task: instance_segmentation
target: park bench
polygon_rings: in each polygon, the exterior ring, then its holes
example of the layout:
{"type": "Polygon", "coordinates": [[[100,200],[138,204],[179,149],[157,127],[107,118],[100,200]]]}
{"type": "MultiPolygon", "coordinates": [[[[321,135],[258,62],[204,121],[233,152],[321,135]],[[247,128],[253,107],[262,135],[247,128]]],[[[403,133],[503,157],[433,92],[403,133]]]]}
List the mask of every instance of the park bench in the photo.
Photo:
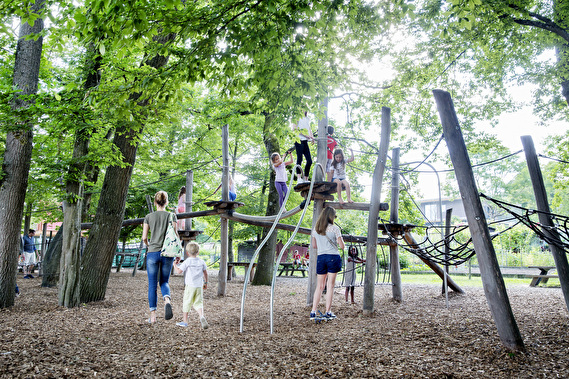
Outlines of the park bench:
{"type": "Polygon", "coordinates": [[[309,270],[308,269],[307,267],[300,266],[296,264],[289,262],[281,262],[279,268],[279,272],[278,276],[282,276],[284,272],[285,277],[286,276],[294,276],[294,272],[297,271],[301,272],[303,277],[305,277],[305,272],[309,270]]]}
{"type": "Polygon", "coordinates": [[[555,269],[555,266],[530,266],[527,268],[535,268],[540,270],[540,274],[527,274],[523,276],[527,277],[532,278],[530,285],[530,287],[537,287],[540,283],[545,285],[550,278],[558,278],[558,275],[549,275],[549,271],[555,269]]]}
{"type": "MultiPolygon", "coordinates": [[[[231,280],[231,274],[234,266],[235,267],[245,267],[247,271],[250,264],[250,262],[228,262],[227,265],[227,281],[231,280]]],[[[253,280],[257,263],[253,263],[253,265],[250,276],[249,280],[251,281],[253,280]]]]}

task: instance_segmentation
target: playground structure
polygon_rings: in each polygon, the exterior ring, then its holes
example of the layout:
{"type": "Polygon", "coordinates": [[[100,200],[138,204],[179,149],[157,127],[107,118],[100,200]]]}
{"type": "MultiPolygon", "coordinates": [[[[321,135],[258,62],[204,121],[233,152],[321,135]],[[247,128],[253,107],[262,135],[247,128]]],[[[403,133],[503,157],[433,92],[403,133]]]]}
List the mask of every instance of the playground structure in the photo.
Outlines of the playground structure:
{"type": "MultiPolygon", "coordinates": [[[[340,204],[330,201],[325,192],[333,189],[323,182],[322,164],[326,161],[325,139],[318,138],[317,163],[310,185],[297,186],[301,194],[306,194],[305,207],[297,207],[287,212],[283,212],[288,196],[277,215],[261,217],[242,215],[233,211],[243,203],[227,201],[229,169],[228,158],[228,125],[223,126],[223,154],[222,201],[212,203],[214,210],[191,212],[191,180],[187,188],[187,212],[177,216],[181,219],[186,219],[186,229],[180,232],[184,239],[194,239],[200,232],[191,230],[191,217],[221,215],[221,252],[218,288],[218,295],[224,296],[227,277],[228,230],[227,225],[229,219],[272,228],[267,237],[277,228],[294,231],[293,236],[297,233],[309,234],[311,229],[301,228],[299,222],[296,226],[280,224],[280,220],[303,210],[302,220],[309,204],[313,201],[313,224],[325,206],[332,206],[338,209],[367,209],[369,213],[368,222],[368,234],[365,238],[368,256],[375,256],[378,243],[390,246],[391,275],[394,300],[402,301],[398,253],[398,245],[393,239],[403,238],[419,257],[444,279],[454,291],[462,292],[459,286],[455,286],[443,269],[430,259],[429,252],[414,240],[408,227],[397,223],[398,180],[399,166],[399,150],[394,148],[392,156],[393,187],[390,219],[388,223],[378,224],[378,212],[386,209],[380,202],[381,184],[386,165],[390,131],[389,108],[383,108],[382,113],[380,148],[373,176],[372,194],[370,204],[340,204]],[[378,238],[378,230],[389,234],[388,238],[378,238]],[[314,191],[315,187],[326,188],[322,193],[314,191]]],[[[449,93],[436,90],[434,94],[443,127],[444,135],[457,178],[466,213],[474,250],[477,255],[486,298],[502,342],[510,350],[524,350],[524,345],[513,315],[492,242],[491,237],[475,183],[472,168],[449,93]]],[[[561,239],[553,224],[535,151],[529,137],[522,139],[537,202],[542,233],[550,241],[565,301],[569,309],[569,270],[563,243],[555,243],[561,239]]],[[[363,306],[364,315],[373,312],[376,265],[375,259],[370,259],[365,266],[364,299],[363,306]]],[[[307,304],[310,304],[316,280],[315,270],[310,270],[307,291],[307,304]]],[[[246,273],[242,302],[242,321],[244,311],[246,288],[253,264],[257,256],[256,252],[246,273]]],[[[318,122],[318,135],[324,135],[327,122],[326,118],[318,122]]],[[[316,263],[316,253],[310,252],[310,266],[314,267],[316,263]]],[[[123,225],[143,223],[141,219],[124,221],[123,225]]],[[[271,333],[272,329],[272,310],[271,306],[271,333]]],[[[273,289],[274,283],[275,269],[273,273],[273,289]]],[[[288,246],[290,239],[283,247],[288,246]]]]}

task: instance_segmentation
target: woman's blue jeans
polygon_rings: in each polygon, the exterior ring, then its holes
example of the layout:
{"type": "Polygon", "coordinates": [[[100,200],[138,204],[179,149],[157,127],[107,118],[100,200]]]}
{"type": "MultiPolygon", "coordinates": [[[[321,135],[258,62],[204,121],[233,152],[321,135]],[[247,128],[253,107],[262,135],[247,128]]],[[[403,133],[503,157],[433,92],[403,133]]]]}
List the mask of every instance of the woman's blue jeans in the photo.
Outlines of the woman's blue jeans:
{"type": "Polygon", "coordinates": [[[170,297],[170,292],[169,279],[174,261],[174,257],[162,257],[160,251],[156,252],[151,252],[147,253],[147,258],[146,267],[148,278],[148,299],[151,312],[157,309],[157,285],[160,285],[161,292],[163,297],[170,297]]]}

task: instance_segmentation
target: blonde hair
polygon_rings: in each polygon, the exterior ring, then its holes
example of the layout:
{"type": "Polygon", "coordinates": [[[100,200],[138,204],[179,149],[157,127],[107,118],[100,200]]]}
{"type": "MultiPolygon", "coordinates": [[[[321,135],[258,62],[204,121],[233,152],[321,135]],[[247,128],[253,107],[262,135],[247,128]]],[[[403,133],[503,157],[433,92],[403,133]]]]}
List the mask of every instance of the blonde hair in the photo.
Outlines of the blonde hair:
{"type": "Polygon", "coordinates": [[[155,194],[155,198],[154,199],[155,203],[161,207],[163,207],[167,205],[168,203],[168,194],[164,191],[159,191],[155,194]]]}
{"type": "Polygon", "coordinates": [[[199,245],[197,242],[191,241],[193,242],[189,242],[185,247],[186,256],[197,256],[197,255],[199,252],[199,245]]]}
{"type": "Polygon", "coordinates": [[[336,212],[334,208],[330,207],[326,207],[322,212],[319,217],[316,223],[315,228],[316,232],[321,235],[325,235],[327,226],[330,224],[334,224],[334,220],[336,215],[336,212]]]}

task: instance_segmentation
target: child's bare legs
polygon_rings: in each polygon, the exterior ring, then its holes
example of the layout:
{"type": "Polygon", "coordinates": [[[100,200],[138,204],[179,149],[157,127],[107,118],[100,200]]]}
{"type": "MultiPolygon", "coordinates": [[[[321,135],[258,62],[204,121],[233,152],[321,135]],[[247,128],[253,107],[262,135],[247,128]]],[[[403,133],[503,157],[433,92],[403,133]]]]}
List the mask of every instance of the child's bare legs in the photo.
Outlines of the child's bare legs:
{"type": "Polygon", "coordinates": [[[345,292],[345,300],[347,304],[348,301],[348,292],[349,294],[350,287],[346,287],[345,292]]]}
{"type": "Polygon", "coordinates": [[[320,275],[322,274],[318,274],[317,277],[317,286],[313,296],[313,303],[312,312],[316,312],[318,306],[321,298],[322,293],[324,289],[327,274],[320,275]]]}
{"type": "MultiPolygon", "coordinates": [[[[354,304],[355,304],[354,297],[354,291],[355,287],[353,286],[351,286],[350,288],[349,286],[351,298],[351,303],[354,304]]],[[[346,300],[347,302],[347,297],[346,300]]]]}
{"type": "Polygon", "coordinates": [[[183,312],[183,322],[187,324],[188,322],[188,312],[183,312]]]}
{"type": "Polygon", "coordinates": [[[149,322],[153,324],[154,323],[156,322],[156,312],[157,311],[153,310],[151,312],[150,310],[150,315],[149,322]]]}
{"type": "Polygon", "coordinates": [[[337,185],[337,189],[338,201],[340,204],[344,204],[345,203],[343,199],[342,198],[341,191],[342,193],[342,181],[339,179],[334,179],[334,183],[338,184],[337,185]]]}
{"type": "Polygon", "coordinates": [[[350,185],[348,181],[344,179],[343,181],[342,179],[342,184],[344,184],[346,193],[347,202],[349,203],[353,203],[353,199],[352,201],[351,198],[350,185]]]}
{"type": "Polygon", "coordinates": [[[326,312],[330,312],[331,308],[334,289],[337,273],[328,273],[328,286],[327,284],[328,290],[326,294],[326,312]]]}

